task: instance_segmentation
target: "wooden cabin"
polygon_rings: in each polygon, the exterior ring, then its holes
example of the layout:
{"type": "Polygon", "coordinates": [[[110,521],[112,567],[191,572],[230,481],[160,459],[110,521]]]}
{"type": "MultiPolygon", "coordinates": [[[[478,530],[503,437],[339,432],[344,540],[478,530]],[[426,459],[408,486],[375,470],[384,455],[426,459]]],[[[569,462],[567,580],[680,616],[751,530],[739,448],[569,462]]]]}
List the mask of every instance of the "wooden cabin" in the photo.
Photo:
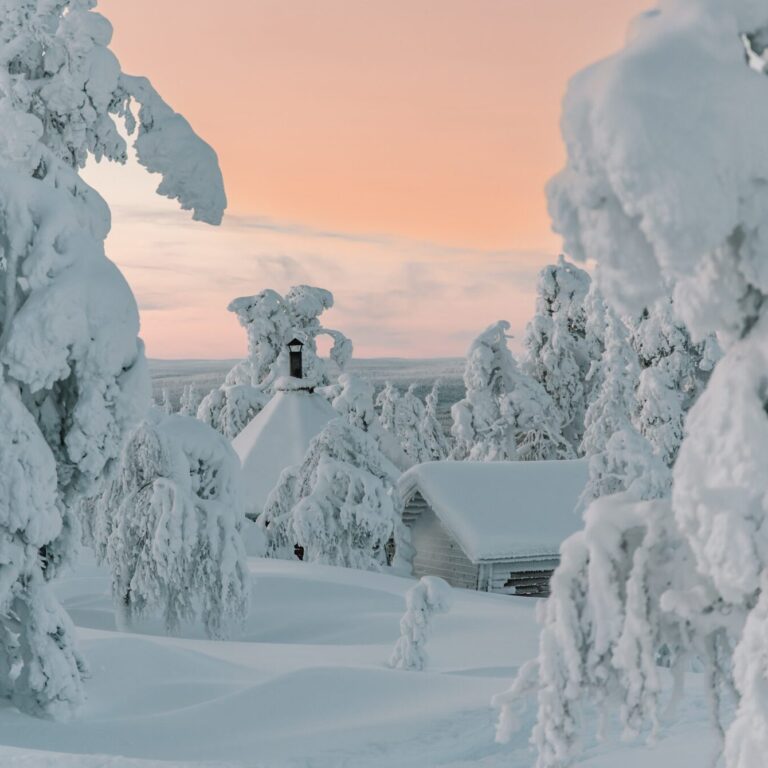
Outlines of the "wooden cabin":
{"type": "Polygon", "coordinates": [[[409,528],[414,551],[413,572],[415,576],[437,575],[457,587],[519,595],[540,596],[548,594],[549,580],[559,561],[559,548],[563,540],[582,527],[582,520],[574,510],[587,481],[587,460],[512,462],[470,462],[444,461],[419,464],[403,474],[398,487],[404,506],[404,521],[409,528]]]}

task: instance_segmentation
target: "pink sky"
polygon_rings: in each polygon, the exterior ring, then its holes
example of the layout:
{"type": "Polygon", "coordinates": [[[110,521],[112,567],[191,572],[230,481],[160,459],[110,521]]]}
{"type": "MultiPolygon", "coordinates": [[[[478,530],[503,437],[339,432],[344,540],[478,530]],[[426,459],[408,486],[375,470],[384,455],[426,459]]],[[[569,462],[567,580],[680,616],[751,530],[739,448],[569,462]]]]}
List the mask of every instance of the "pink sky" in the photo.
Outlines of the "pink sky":
{"type": "Polygon", "coordinates": [[[492,321],[508,318],[518,336],[531,313],[536,270],[557,256],[558,240],[550,233],[543,187],[564,161],[558,126],[560,101],[570,74],[619,46],[629,19],[650,4],[647,0],[231,0],[215,9],[201,0],[101,0],[99,8],[116,27],[113,47],[127,72],[147,75],[165,97],[219,153],[230,203],[229,217],[219,230],[193,223],[169,203],[151,196],[155,182],[135,168],[89,168],[89,178],[113,206],[114,228],[107,249],[129,279],[142,309],[142,333],[152,357],[235,357],[245,353],[245,336],[225,308],[229,299],[271,287],[282,290],[297,282],[315,283],[334,291],[337,304],[327,321],[353,338],[358,356],[430,356],[463,354],[470,339],[492,321]]]}

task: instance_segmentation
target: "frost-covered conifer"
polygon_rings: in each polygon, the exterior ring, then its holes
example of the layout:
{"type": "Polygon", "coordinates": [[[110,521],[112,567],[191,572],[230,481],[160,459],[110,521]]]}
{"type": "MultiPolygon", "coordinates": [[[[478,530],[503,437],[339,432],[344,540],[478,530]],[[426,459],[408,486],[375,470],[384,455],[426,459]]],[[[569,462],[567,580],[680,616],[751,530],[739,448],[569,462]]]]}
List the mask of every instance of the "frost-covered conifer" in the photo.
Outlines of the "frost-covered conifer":
{"type": "Polygon", "coordinates": [[[157,412],[139,426],[125,447],[118,473],[96,504],[96,513],[102,520],[100,529],[107,538],[102,548],[113,574],[113,595],[118,613],[128,627],[134,618],[160,613],[169,632],[177,631],[181,622],[201,618],[209,637],[225,636],[230,626],[242,620],[247,609],[249,581],[240,531],[245,519],[239,490],[240,462],[225,437],[196,419],[177,415],[165,416],[157,412]]]}
{"type": "Polygon", "coordinates": [[[426,645],[430,632],[432,619],[435,614],[448,612],[451,602],[451,586],[439,577],[425,576],[405,594],[406,610],[400,622],[401,635],[394,648],[390,661],[391,667],[407,670],[421,671],[426,667],[428,659],[426,645]]]}
{"type": "Polygon", "coordinates": [[[580,502],[585,506],[593,499],[627,490],[630,496],[639,500],[661,497],[667,493],[671,480],[670,468],[654,453],[653,446],[634,427],[631,418],[639,372],[637,357],[630,344],[627,328],[613,311],[606,312],[605,349],[600,368],[601,384],[599,392],[587,411],[582,451],[589,457],[589,480],[580,502]]]}
{"type": "Polygon", "coordinates": [[[161,406],[162,410],[166,415],[170,415],[174,413],[174,408],[172,403],[169,389],[167,387],[162,389],[162,399],[161,406]]]}
{"type": "Polygon", "coordinates": [[[0,5],[0,169],[0,425],[0,536],[3,542],[3,578],[0,587],[0,691],[25,712],[56,717],[68,715],[82,700],[83,664],[74,647],[72,626],[46,585],[75,552],[80,532],[74,509],[110,469],[127,434],[149,403],[150,393],[134,297],[118,270],[105,256],[104,241],[110,229],[110,212],[104,200],[78,176],[89,157],[125,162],[127,146],[116,125],[119,119],[134,136],[138,162],[163,178],[157,192],[177,200],[198,219],[218,224],[226,203],[215,153],[194,134],[187,121],[168,107],[145,79],[126,76],[108,49],[113,28],[86,0],[4,0],[0,5]]]}
{"type": "Polygon", "coordinates": [[[452,407],[452,434],[455,439],[454,456],[459,459],[490,461],[498,460],[571,458],[573,453],[559,430],[559,414],[552,400],[540,385],[520,370],[507,346],[508,322],[502,321],[487,328],[473,343],[468,353],[464,376],[466,397],[452,407]]]}
{"type": "Polygon", "coordinates": [[[420,427],[420,434],[429,460],[441,460],[446,458],[451,450],[444,431],[437,414],[441,381],[437,380],[426,397],[424,414],[420,427]]]}
{"type": "Polygon", "coordinates": [[[197,418],[212,427],[230,440],[237,436],[261,410],[269,400],[270,395],[262,390],[247,384],[226,385],[213,390],[201,400],[197,412],[197,418]]]}
{"type": "Polygon", "coordinates": [[[705,387],[719,352],[716,341],[711,337],[698,344],[694,343],[683,323],[674,316],[672,300],[664,296],[643,312],[632,328],[632,344],[638,355],[642,370],[635,395],[633,422],[643,436],[647,438],[661,459],[672,468],[683,437],[683,426],[686,414],[705,387]]]}
{"type": "Polygon", "coordinates": [[[419,463],[431,460],[433,456],[426,443],[423,430],[427,416],[426,408],[424,404],[415,392],[415,385],[411,384],[406,392],[398,402],[396,414],[396,424],[397,436],[404,453],[415,463],[419,463]]]}
{"type": "Polygon", "coordinates": [[[753,65],[763,59],[768,41],[768,5],[742,0],[720,3],[703,0],[670,0],[634,22],[625,49],[580,73],[572,80],[564,104],[563,130],[568,150],[568,165],[549,185],[549,202],[556,229],[564,235],[567,249],[576,259],[595,258],[605,297],[629,313],[650,306],[672,287],[675,310],[697,342],[716,332],[726,351],[688,416],[673,476],[672,502],[637,503],[606,496],[587,511],[587,530],[563,544],[561,565],[553,579],[538,662],[539,717],[534,735],[540,768],[560,768],[578,752],[583,704],[603,703],[619,714],[630,734],[655,727],[665,682],[654,662],[665,649],[677,678],[683,673],[686,648],[701,660],[716,707],[722,688],[731,688],[737,699],[735,714],[725,724],[724,767],[761,768],[768,748],[768,705],[765,698],[768,542],[765,535],[768,488],[765,459],[768,442],[768,338],[767,293],[768,192],[763,182],[768,172],[768,153],[761,127],[768,118],[768,79],[753,65]],[[675,623],[685,631],[675,636],[675,623]]]}
{"type": "Polygon", "coordinates": [[[382,453],[375,439],[343,418],[336,418],[312,441],[302,465],[284,470],[278,484],[269,497],[259,522],[266,529],[269,556],[292,558],[296,547],[301,547],[304,561],[377,571],[387,564],[391,554],[390,545],[394,544],[396,558],[402,560],[407,548],[407,533],[401,520],[402,504],[395,488],[400,472],[382,453]]]}
{"type": "Polygon", "coordinates": [[[526,328],[524,343],[526,353],[522,369],[543,387],[553,400],[561,416],[559,428],[574,450],[578,449],[582,439],[584,417],[588,402],[588,388],[585,383],[591,367],[590,350],[586,342],[586,323],[585,302],[590,286],[589,274],[560,257],[557,264],[545,267],[539,274],[535,315],[526,328]]]}
{"type": "Polygon", "coordinates": [[[389,380],[385,385],[381,392],[377,395],[375,403],[379,413],[379,422],[384,430],[395,436],[397,429],[396,422],[396,416],[398,405],[401,395],[399,391],[389,380]]]}
{"type": "Polygon", "coordinates": [[[201,399],[194,384],[188,384],[184,386],[180,400],[180,415],[196,417],[196,416],[201,399]]]}
{"type": "Polygon", "coordinates": [[[329,357],[342,371],[352,356],[352,342],[341,332],[323,327],[320,322],[320,315],[333,306],[333,295],[325,289],[303,285],[293,287],[283,296],[270,288],[256,295],[237,298],[230,303],[228,309],[236,314],[248,337],[248,357],[236,365],[228,374],[222,387],[209,393],[203,400],[198,411],[198,417],[230,438],[235,437],[269,400],[274,391],[275,382],[289,374],[289,351],[286,344],[296,337],[304,344],[302,352],[303,376],[308,387],[325,387],[330,384],[329,366],[317,353],[317,336],[325,334],[334,340],[329,357]]]}

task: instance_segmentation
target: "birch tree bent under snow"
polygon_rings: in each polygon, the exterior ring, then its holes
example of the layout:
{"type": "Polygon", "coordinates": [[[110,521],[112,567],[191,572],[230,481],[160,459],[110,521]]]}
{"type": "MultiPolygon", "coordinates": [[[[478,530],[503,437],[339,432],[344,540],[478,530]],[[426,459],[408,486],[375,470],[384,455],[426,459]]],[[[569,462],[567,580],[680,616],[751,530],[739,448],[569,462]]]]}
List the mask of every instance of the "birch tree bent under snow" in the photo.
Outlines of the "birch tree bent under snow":
{"type": "Polygon", "coordinates": [[[117,129],[116,119],[124,120],[141,164],[163,176],[157,193],[174,198],[198,220],[219,223],[226,201],[215,152],[195,135],[187,122],[165,104],[146,79],[125,76],[109,48],[113,28],[88,0],[4,0],[0,4],[0,242],[0,410],[9,435],[0,444],[0,532],[3,542],[3,577],[0,592],[0,691],[26,712],[57,717],[69,714],[82,700],[83,663],[74,646],[70,622],[46,584],[74,554],[79,536],[74,507],[118,457],[125,436],[149,403],[149,389],[135,301],[121,273],[105,258],[104,241],[110,229],[110,212],[104,200],[78,176],[88,157],[126,162],[126,144],[117,129]]]}

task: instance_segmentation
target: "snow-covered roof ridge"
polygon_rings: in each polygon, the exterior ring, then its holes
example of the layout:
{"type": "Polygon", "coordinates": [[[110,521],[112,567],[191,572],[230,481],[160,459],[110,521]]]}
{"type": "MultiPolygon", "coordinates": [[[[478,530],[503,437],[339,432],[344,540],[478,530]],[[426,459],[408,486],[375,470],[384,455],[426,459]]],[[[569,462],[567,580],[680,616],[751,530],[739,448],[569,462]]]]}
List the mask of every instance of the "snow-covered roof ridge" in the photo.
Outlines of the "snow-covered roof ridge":
{"type": "Polygon", "coordinates": [[[242,485],[246,510],[249,515],[260,515],[268,497],[284,469],[301,463],[312,439],[323,430],[327,423],[339,415],[322,396],[306,391],[286,390],[277,392],[259,413],[232,442],[233,447],[240,459],[242,467],[242,485]]]}
{"type": "Polygon", "coordinates": [[[443,524],[453,535],[473,562],[514,558],[554,557],[558,555],[561,542],[582,527],[581,518],[574,510],[588,477],[587,460],[580,459],[559,461],[520,461],[498,462],[444,461],[419,464],[403,474],[398,485],[399,493],[406,502],[418,491],[443,524]]]}

